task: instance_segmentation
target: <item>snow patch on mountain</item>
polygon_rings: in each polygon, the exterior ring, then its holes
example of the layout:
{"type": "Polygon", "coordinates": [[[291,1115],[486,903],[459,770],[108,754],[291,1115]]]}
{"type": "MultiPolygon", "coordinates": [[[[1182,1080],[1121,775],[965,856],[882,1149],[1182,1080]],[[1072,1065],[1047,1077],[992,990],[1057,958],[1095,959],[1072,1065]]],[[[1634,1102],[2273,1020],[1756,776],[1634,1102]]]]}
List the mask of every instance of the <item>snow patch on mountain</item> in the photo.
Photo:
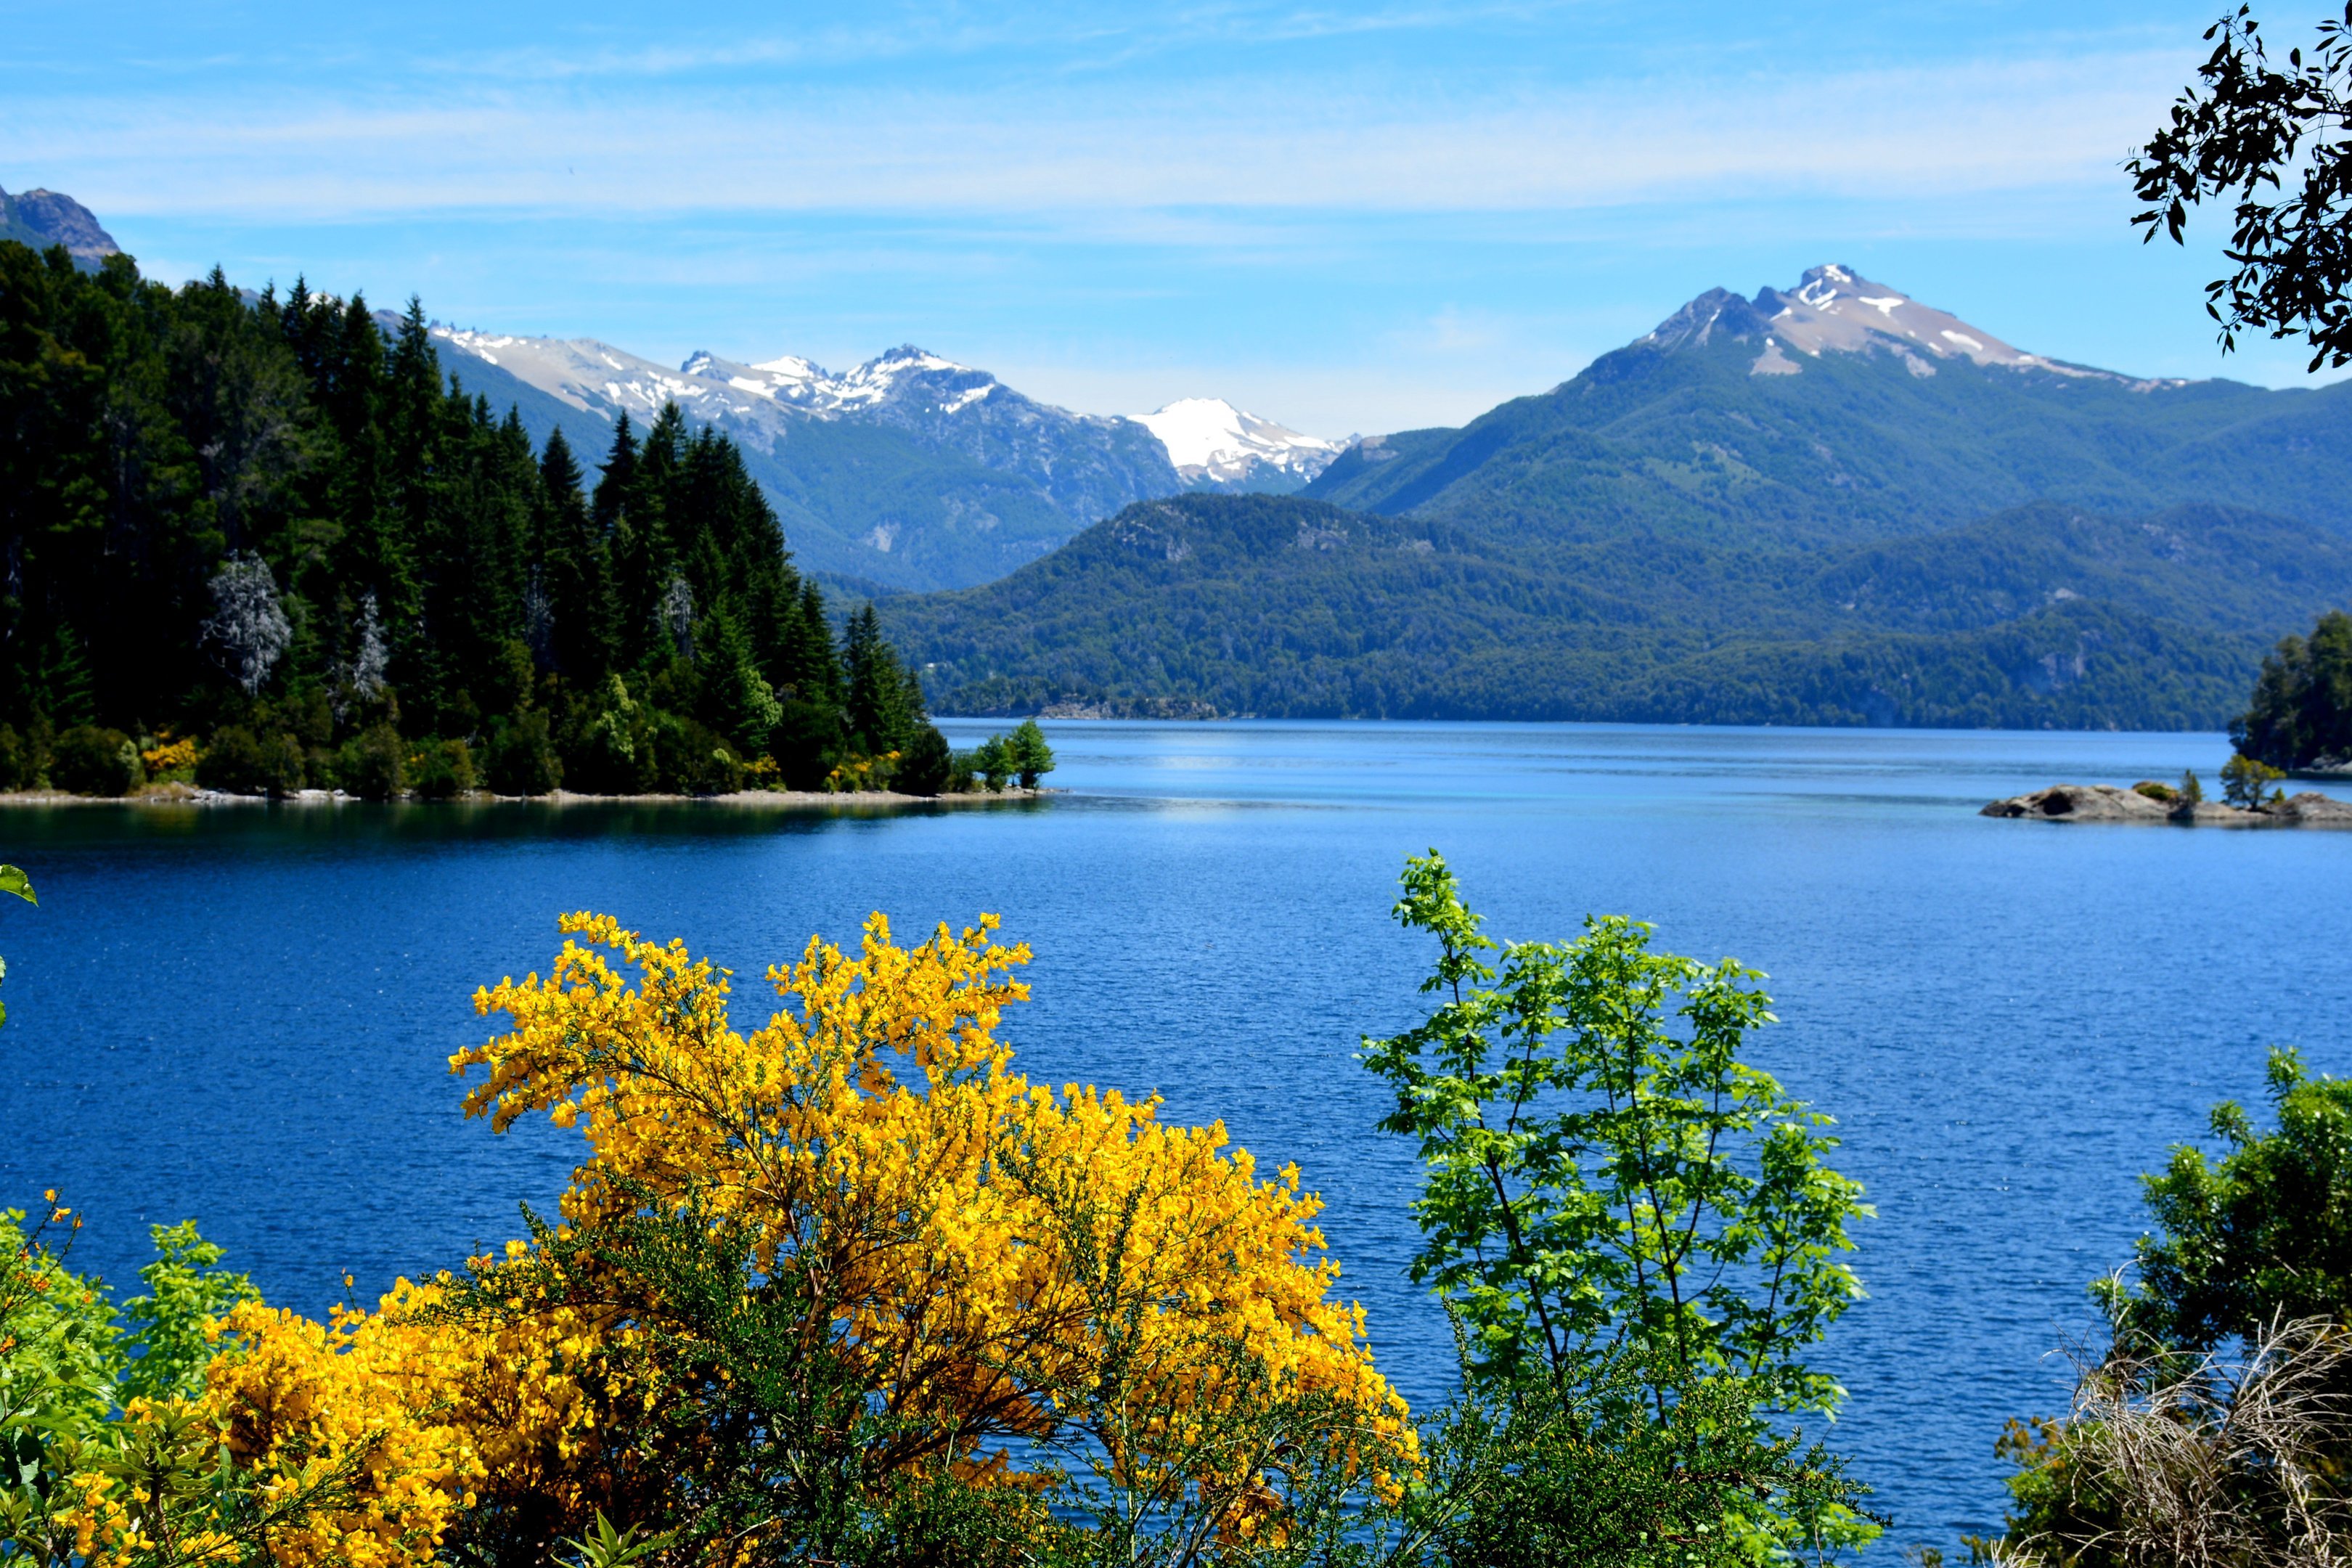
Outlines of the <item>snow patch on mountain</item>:
{"type": "Polygon", "coordinates": [[[1154,413],[1129,416],[1160,440],[1180,477],[1193,484],[1244,485],[1264,479],[1271,472],[1291,477],[1302,485],[1321,473],[1348,444],[1307,436],[1242,410],[1220,398],[1186,398],[1170,404],[1154,413]]]}

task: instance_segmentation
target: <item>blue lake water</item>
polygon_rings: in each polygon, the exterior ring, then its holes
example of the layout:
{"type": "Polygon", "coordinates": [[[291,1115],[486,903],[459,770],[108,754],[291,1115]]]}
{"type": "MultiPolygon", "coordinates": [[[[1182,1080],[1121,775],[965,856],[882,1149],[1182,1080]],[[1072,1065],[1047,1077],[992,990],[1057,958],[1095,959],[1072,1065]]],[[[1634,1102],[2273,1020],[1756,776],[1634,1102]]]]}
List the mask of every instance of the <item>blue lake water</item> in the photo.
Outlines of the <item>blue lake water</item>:
{"type": "MultiPolygon", "coordinates": [[[[1896,1521],[1884,1552],[1993,1526],[2003,1499],[1991,1444],[2007,1416],[2058,1408],[2068,1374],[2049,1352],[2092,1326],[2083,1286],[2123,1260],[2140,1226],[2137,1182],[2223,1097],[2259,1098],[2265,1047],[2296,1044],[2320,1069],[2352,1073],[2343,897],[2352,883],[2352,834],[2048,826],[1978,817],[1982,801],[2047,784],[2211,774],[2228,751],[2218,736],[1276,723],[1049,725],[1067,794],[1045,803],[891,816],[794,816],[702,807],[80,807],[9,812],[0,855],[28,868],[44,903],[0,911],[9,1020],[0,1034],[0,1205],[57,1186],[89,1217],[78,1261],[124,1281],[145,1258],[145,1225],[194,1215],[278,1301],[321,1311],[350,1269],[363,1294],[518,1232],[518,1203],[549,1204],[574,1157],[576,1136],[537,1126],[500,1139],[459,1117],[446,1056],[486,1033],[468,1002],[476,984],[547,964],[558,910],[595,907],[755,976],[819,931],[846,942],[874,908],[911,931],[992,910],[1034,951],[1034,998],[1006,1030],[1032,1076],[1164,1094],[1170,1117],[1222,1120],[1265,1163],[1298,1163],[1388,1371],[1418,1403],[1446,1392],[1451,1354],[1439,1317],[1403,1279],[1417,1172],[1410,1150],[1374,1132],[1385,1097],[1352,1059],[1359,1036],[1408,1024],[1428,953],[1387,918],[1403,856],[1440,847],[1501,936],[1568,936],[1589,910],[1654,921],[1662,946],[1765,968],[1784,1024],[1761,1037],[1763,1063],[1842,1122],[1842,1161],[1877,1205],[1855,1260],[1872,1295],[1841,1325],[1827,1359],[1853,1394],[1837,1434],[1896,1521]]],[[[738,987],[740,1013],[764,1018],[768,995],[754,979],[738,987]]]]}

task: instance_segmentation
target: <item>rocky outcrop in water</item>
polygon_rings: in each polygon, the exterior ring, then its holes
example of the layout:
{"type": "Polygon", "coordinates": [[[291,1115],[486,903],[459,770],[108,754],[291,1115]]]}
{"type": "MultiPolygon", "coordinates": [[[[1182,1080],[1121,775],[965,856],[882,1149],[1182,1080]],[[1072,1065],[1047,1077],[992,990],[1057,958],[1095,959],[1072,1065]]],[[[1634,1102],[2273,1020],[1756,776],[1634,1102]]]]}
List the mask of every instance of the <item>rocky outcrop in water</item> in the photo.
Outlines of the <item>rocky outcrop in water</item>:
{"type": "Polygon", "coordinates": [[[2186,826],[2260,827],[2312,826],[2352,828],[2352,804],[2315,792],[2305,792],[2278,803],[2250,810],[2214,802],[2164,801],[2137,790],[2107,785],[2061,784],[1986,805],[1980,816],[2057,822],[2130,822],[2186,826]]]}

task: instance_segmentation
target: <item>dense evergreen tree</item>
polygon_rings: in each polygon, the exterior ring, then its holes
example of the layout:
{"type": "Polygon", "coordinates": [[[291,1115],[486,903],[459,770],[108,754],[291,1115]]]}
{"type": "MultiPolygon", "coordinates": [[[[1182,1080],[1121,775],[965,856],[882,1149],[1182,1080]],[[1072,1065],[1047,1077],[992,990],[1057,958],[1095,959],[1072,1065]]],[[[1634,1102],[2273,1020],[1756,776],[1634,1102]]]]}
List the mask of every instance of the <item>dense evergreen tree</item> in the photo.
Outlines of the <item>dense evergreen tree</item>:
{"type": "Polygon", "coordinates": [[[811,787],[860,755],[903,752],[927,729],[919,689],[866,609],[837,652],[822,595],[793,568],[779,522],[730,440],[667,407],[641,435],[622,418],[592,484],[561,433],[535,452],[519,419],[446,380],[418,300],[387,331],[361,298],[340,300],[295,286],[252,298],[215,273],[176,292],[141,279],[127,258],[83,274],[64,256],[0,243],[0,787],[47,777],[57,754],[113,756],[109,727],[154,753],[166,772],[195,764],[230,788],[459,789],[478,773],[500,790],[726,788],[751,776],[811,787]],[[210,746],[165,750],[169,734],[210,737],[210,746]]]}
{"type": "Polygon", "coordinates": [[[2265,658],[2247,710],[2230,726],[2232,740],[2242,755],[2282,770],[2352,766],[2352,616],[2333,611],[2320,616],[2309,639],[2289,636],[2265,658]]]}
{"type": "Polygon", "coordinates": [[[870,603],[851,616],[845,635],[844,662],[847,687],[844,715],[854,748],[870,754],[903,752],[911,745],[917,727],[925,723],[919,687],[882,634],[877,614],[870,603]]]}

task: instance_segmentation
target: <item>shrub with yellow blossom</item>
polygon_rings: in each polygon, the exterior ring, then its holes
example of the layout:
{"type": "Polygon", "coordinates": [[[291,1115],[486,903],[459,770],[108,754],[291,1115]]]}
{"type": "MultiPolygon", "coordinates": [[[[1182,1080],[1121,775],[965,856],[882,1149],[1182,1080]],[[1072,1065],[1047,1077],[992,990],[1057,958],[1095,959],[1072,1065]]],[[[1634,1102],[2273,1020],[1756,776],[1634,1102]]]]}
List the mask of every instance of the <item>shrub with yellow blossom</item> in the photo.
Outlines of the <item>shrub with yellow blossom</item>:
{"type": "Polygon", "coordinates": [[[278,1568],[419,1568],[441,1557],[511,1568],[549,1563],[616,1521],[660,1532],[643,1552],[681,1566],[792,1560],[968,1563],[1266,1557],[1349,1528],[1350,1508],[1393,1496],[1417,1462],[1406,1409],[1371,1365],[1360,1309],[1333,1300],[1335,1277],[1295,1168],[1266,1176],[1215,1127],[1177,1127],[1115,1092],[1028,1083],[996,1034],[1027,952],[994,941],[995,920],[903,947],[877,914],[854,955],[819,940],[770,977],[787,1005],[749,1035],[734,1027],[727,972],[584,913],[551,971],[477,994],[512,1027],[451,1059],[454,1070],[486,1069],[465,1105],[500,1130],[538,1112],[583,1131],[588,1147],[552,1225],[531,1215],[530,1238],[320,1323],[261,1303],[186,1226],[157,1231],[172,1272],[128,1311],[160,1319],[149,1383],[135,1388],[101,1333],[79,1436],[56,1449],[44,1568],[188,1568],[267,1560],[278,1568]],[[185,1342],[197,1323],[217,1342],[208,1364],[185,1342]]]}
{"type": "MultiPolygon", "coordinates": [[[[1011,973],[1028,953],[993,942],[994,920],[902,947],[877,914],[855,957],[817,939],[796,965],[769,973],[788,1005],[748,1036],[732,1025],[730,976],[675,943],[648,942],[605,917],[577,914],[551,973],[482,991],[477,1007],[509,1016],[510,1032],[451,1058],[456,1070],[488,1069],[465,1103],[499,1130],[539,1111],[585,1131],[590,1148],[540,1249],[681,1215],[740,1248],[744,1292],[791,1303],[793,1335],[875,1418],[861,1428],[856,1461],[867,1479],[950,1474],[978,1484],[1033,1491],[1074,1460],[1126,1500],[1188,1510],[1229,1534],[1282,1512],[1284,1475],[1309,1462],[1295,1426],[1275,1441],[1265,1413],[1313,1406],[1318,1413],[1317,1466],[1374,1487],[1412,1455],[1406,1409],[1371,1366],[1360,1310],[1330,1300],[1335,1275],[1294,1168],[1265,1179],[1221,1129],[1164,1125],[1152,1103],[1073,1086],[1057,1094],[1016,1074],[997,1032],[1004,1006],[1027,995],[1011,973]],[[1018,1465],[988,1448],[1008,1441],[1038,1462],[1018,1465]]],[[[523,1273],[520,1259],[477,1270],[483,1301],[523,1273]]],[[[661,1318],[615,1301],[608,1328],[661,1318]]],[[[509,1303],[551,1299],[516,1289],[509,1303]]]]}
{"type": "Polygon", "coordinates": [[[824,789],[830,794],[885,790],[889,788],[901,760],[901,753],[893,751],[878,755],[851,754],[844,758],[829,771],[824,782],[824,789]]]}
{"type": "Polygon", "coordinates": [[[193,778],[199,756],[199,743],[194,736],[174,738],[168,728],[155,735],[153,745],[142,751],[141,756],[150,781],[162,781],[169,779],[186,780],[193,778]]]}

